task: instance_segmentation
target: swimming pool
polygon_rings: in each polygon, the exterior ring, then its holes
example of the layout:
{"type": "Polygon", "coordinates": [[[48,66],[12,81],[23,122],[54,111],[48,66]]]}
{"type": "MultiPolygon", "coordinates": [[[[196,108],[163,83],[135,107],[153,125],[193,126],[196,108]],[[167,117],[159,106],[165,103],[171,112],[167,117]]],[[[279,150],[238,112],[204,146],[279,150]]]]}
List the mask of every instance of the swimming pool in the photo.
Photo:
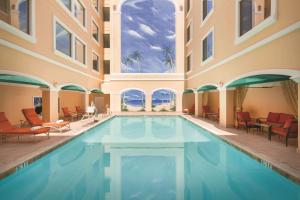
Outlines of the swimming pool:
{"type": "Polygon", "coordinates": [[[88,131],[84,134],[13,174],[0,181],[0,199],[79,199],[110,199],[114,200],[123,199],[160,199],[164,200],[173,199],[287,199],[300,199],[300,186],[266,167],[257,161],[216,137],[207,131],[180,117],[162,117],[140,116],[138,117],[115,117],[88,131]]]}

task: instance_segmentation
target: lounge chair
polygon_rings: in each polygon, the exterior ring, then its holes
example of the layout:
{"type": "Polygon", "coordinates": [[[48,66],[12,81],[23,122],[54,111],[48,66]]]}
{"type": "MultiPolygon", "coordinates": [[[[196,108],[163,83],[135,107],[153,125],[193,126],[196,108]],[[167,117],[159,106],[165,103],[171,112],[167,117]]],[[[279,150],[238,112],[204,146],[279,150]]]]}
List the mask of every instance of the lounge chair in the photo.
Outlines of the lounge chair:
{"type": "Polygon", "coordinates": [[[75,109],[76,107],[76,112],[78,117],[81,117],[85,114],[87,113],[82,109],[81,108],[80,106],[76,106],[75,109]]]}
{"type": "Polygon", "coordinates": [[[62,130],[66,128],[70,130],[70,122],[66,121],[58,120],[60,121],[54,122],[50,122],[44,123],[38,116],[33,108],[30,108],[26,109],[22,109],[22,112],[25,118],[29,123],[32,126],[40,126],[52,128],[61,132],[62,132],[62,130]]]}
{"type": "Polygon", "coordinates": [[[68,118],[71,119],[72,122],[75,116],[78,120],[78,116],[77,113],[73,112],[70,112],[68,108],[69,107],[63,107],[62,109],[64,116],[64,118],[68,118]]]}
{"type": "Polygon", "coordinates": [[[4,139],[8,136],[10,135],[14,135],[18,136],[18,140],[19,140],[19,136],[27,135],[31,135],[46,134],[48,137],[49,139],[49,132],[50,128],[44,127],[23,128],[19,128],[13,127],[7,118],[4,112],[0,112],[0,134],[2,137],[2,139],[4,139]]]}
{"type": "MultiPolygon", "coordinates": [[[[271,132],[271,136],[273,133],[274,134],[285,137],[285,142],[287,147],[288,143],[288,138],[297,138],[298,136],[298,124],[297,120],[293,119],[287,119],[284,124],[283,127],[275,127],[277,126],[271,127],[271,132]]],[[[270,135],[270,140],[271,138],[271,137],[270,135]]]]}
{"type": "Polygon", "coordinates": [[[259,118],[259,123],[264,124],[271,126],[278,127],[283,127],[284,123],[285,125],[286,120],[291,119],[293,120],[294,118],[294,116],[290,114],[281,113],[277,113],[269,112],[268,117],[266,118],[259,118]]]}
{"type": "Polygon", "coordinates": [[[260,128],[260,126],[255,122],[253,118],[250,117],[250,113],[248,112],[237,112],[237,126],[238,124],[237,128],[239,129],[241,127],[245,127],[247,132],[249,132],[251,128],[256,128],[257,130],[257,132],[260,128]]]}
{"type": "Polygon", "coordinates": [[[190,109],[187,108],[183,109],[183,113],[190,114],[195,114],[195,105],[194,105],[190,107],[190,109]]]}
{"type": "Polygon", "coordinates": [[[217,121],[219,121],[219,108],[217,113],[213,112],[211,112],[209,106],[202,106],[202,114],[204,118],[212,118],[216,120],[217,121]]]}

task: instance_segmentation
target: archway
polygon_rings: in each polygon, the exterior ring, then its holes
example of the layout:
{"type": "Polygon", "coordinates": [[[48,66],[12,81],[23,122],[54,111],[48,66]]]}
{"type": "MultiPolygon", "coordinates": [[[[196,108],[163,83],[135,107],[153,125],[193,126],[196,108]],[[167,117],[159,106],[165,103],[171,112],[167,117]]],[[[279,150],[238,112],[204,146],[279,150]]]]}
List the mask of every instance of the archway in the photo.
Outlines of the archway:
{"type": "Polygon", "coordinates": [[[201,86],[197,89],[197,91],[198,99],[200,95],[200,97],[201,101],[198,101],[199,106],[198,104],[199,115],[205,118],[207,118],[215,121],[219,121],[219,94],[218,85],[209,83],[210,84],[205,84],[201,86]]]}
{"type": "Polygon", "coordinates": [[[185,113],[194,115],[195,113],[195,94],[194,89],[188,88],[189,89],[185,89],[183,93],[182,102],[182,106],[184,114],[185,113]]]}
{"type": "Polygon", "coordinates": [[[157,112],[172,112],[176,111],[176,92],[170,89],[159,89],[152,92],[152,111],[157,112]]]}
{"type": "Polygon", "coordinates": [[[141,90],[137,89],[127,89],[121,93],[121,111],[124,112],[132,111],[135,112],[145,111],[145,92],[141,90]]]}
{"type": "Polygon", "coordinates": [[[121,63],[121,73],[172,73],[176,72],[176,59],[175,44],[176,46],[175,13],[176,9],[173,2],[169,0],[146,0],[144,1],[128,0],[121,4],[121,63]]]}

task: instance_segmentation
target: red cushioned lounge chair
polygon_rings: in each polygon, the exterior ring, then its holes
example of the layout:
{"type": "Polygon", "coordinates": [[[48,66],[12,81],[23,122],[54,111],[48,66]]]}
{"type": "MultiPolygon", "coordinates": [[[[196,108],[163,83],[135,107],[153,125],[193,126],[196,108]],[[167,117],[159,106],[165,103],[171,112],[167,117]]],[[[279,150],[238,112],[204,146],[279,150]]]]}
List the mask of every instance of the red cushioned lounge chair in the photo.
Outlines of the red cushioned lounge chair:
{"type": "Polygon", "coordinates": [[[22,109],[22,112],[24,116],[31,126],[40,126],[52,128],[61,132],[62,132],[62,130],[66,128],[69,130],[70,130],[70,122],[66,121],[61,121],[44,123],[38,116],[33,108],[29,108],[27,109],[22,109]]]}
{"type": "MultiPolygon", "coordinates": [[[[288,143],[288,138],[297,138],[298,136],[298,122],[294,119],[287,119],[284,124],[283,127],[275,127],[277,126],[271,127],[271,135],[274,134],[285,137],[285,142],[287,147],[288,143]]],[[[270,137],[271,139],[271,136],[270,137]]]]}
{"type": "Polygon", "coordinates": [[[256,128],[257,130],[258,131],[260,127],[258,126],[254,120],[250,117],[250,113],[248,112],[237,112],[237,126],[238,124],[237,128],[239,129],[241,127],[245,127],[247,132],[252,128],[256,128]]]}
{"type": "Polygon", "coordinates": [[[73,112],[70,112],[68,108],[69,107],[63,107],[62,109],[64,116],[64,118],[68,118],[71,119],[72,122],[75,116],[78,120],[78,116],[77,113],[73,112]]]}
{"type": "Polygon", "coordinates": [[[19,128],[13,127],[7,118],[4,112],[0,112],[0,135],[2,136],[2,140],[3,139],[7,138],[5,137],[11,135],[17,135],[19,140],[19,136],[27,135],[31,135],[46,134],[48,137],[49,139],[49,128],[45,127],[37,128],[19,128]]]}
{"type": "Polygon", "coordinates": [[[261,124],[265,124],[271,126],[281,127],[285,124],[286,120],[290,119],[293,120],[294,118],[294,116],[290,114],[281,113],[277,113],[269,112],[268,117],[266,119],[260,118],[259,121],[261,124]]]}

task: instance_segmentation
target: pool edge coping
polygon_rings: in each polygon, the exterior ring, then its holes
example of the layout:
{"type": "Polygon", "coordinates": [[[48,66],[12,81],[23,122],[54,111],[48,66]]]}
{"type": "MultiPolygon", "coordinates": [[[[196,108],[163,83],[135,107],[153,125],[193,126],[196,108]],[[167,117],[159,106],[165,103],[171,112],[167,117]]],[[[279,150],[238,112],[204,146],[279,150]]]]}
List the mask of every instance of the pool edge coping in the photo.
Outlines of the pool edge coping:
{"type": "Polygon", "coordinates": [[[264,155],[265,159],[256,152],[244,146],[221,135],[216,134],[213,130],[210,130],[205,127],[202,126],[192,119],[187,118],[185,115],[178,115],[184,119],[205,130],[212,134],[214,136],[220,139],[229,145],[244,153],[245,153],[252,158],[259,162],[266,167],[278,173],[283,176],[289,180],[293,181],[295,183],[300,185],[300,176],[299,176],[284,169],[278,164],[275,163],[265,156],[264,155]]]}
{"type": "Polygon", "coordinates": [[[79,131],[79,133],[63,140],[44,150],[43,150],[35,155],[32,156],[27,159],[23,160],[18,163],[14,165],[8,169],[0,173],[0,180],[2,180],[14,173],[39,159],[48,154],[54,151],[60,147],[72,141],[85,133],[91,129],[92,129],[101,124],[117,116],[118,115],[112,115],[108,117],[103,119],[88,127],[84,127],[83,129],[79,131]]]}

